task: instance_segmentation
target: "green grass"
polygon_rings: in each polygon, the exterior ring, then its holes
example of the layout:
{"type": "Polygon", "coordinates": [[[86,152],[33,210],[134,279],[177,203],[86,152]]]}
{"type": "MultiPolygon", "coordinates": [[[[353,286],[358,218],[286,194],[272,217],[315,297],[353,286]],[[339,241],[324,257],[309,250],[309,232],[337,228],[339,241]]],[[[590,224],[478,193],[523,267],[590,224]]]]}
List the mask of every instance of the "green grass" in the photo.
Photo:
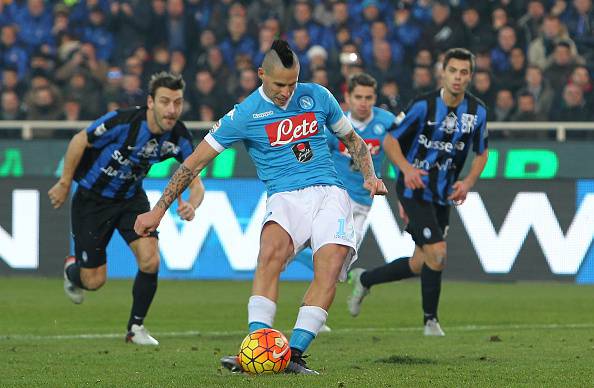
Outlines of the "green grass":
{"type": "MultiPolygon", "coordinates": [[[[446,338],[423,338],[421,328],[419,281],[408,281],[375,287],[365,303],[361,315],[353,320],[346,311],[345,300],[350,288],[341,284],[328,323],[335,331],[319,336],[309,350],[308,364],[321,372],[321,376],[274,375],[257,377],[230,374],[220,368],[217,361],[221,355],[236,352],[247,325],[246,303],[251,288],[248,282],[162,281],[146,325],[162,344],[157,349],[124,344],[123,337],[130,305],[130,281],[110,281],[100,292],[89,293],[81,306],[73,305],[64,297],[59,279],[1,278],[0,283],[0,386],[101,387],[149,386],[154,387],[308,386],[315,387],[476,386],[591,386],[594,354],[594,316],[592,312],[592,287],[555,283],[527,283],[509,284],[444,282],[440,315],[446,338]],[[78,334],[95,334],[94,338],[78,338],[78,334]]],[[[289,335],[306,285],[302,283],[282,283],[276,327],[289,335]]]]}

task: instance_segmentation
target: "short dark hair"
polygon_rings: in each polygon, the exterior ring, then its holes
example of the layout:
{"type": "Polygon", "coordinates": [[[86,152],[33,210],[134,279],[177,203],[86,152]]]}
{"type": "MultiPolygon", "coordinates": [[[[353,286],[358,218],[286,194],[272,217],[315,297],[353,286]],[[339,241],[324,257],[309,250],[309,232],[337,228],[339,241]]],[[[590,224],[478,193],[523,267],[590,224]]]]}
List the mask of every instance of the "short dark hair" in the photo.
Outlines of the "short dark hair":
{"type": "Polygon", "coordinates": [[[350,93],[354,90],[356,86],[364,86],[371,87],[375,90],[377,87],[377,81],[370,75],[366,73],[358,73],[351,76],[348,80],[348,92],[350,93]]]}
{"type": "Polygon", "coordinates": [[[179,75],[163,71],[163,72],[156,73],[151,76],[148,87],[149,91],[149,95],[154,98],[158,88],[163,87],[173,90],[180,90],[184,91],[185,87],[185,82],[180,74],[179,75]]]}
{"type": "Polygon", "coordinates": [[[446,51],[443,63],[443,69],[445,70],[450,59],[455,59],[469,61],[471,74],[474,70],[475,66],[475,56],[468,50],[464,48],[453,48],[446,51]]]}

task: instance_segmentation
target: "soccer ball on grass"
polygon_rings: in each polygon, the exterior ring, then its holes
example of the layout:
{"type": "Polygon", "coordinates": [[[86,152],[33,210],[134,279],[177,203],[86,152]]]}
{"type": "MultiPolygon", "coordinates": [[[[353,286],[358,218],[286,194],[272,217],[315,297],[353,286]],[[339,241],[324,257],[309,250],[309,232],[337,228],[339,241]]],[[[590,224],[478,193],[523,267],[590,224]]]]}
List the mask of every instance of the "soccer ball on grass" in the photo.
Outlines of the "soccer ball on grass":
{"type": "Polygon", "coordinates": [[[270,374],[283,372],[290,360],[291,352],[287,339],[280,331],[269,328],[263,328],[255,331],[247,335],[241,344],[239,352],[239,361],[244,371],[251,374],[270,374]]]}

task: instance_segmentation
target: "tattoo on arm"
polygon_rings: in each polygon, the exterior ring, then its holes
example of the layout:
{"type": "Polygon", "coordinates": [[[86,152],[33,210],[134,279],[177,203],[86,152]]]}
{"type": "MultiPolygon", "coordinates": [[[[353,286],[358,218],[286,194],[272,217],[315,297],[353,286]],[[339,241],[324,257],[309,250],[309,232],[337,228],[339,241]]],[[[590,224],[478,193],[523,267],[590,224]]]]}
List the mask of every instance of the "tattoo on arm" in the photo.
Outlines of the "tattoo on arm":
{"type": "Polygon", "coordinates": [[[375,177],[375,172],[371,156],[366,144],[354,131],[351,131],[341,139],[350,153],[354,163],[361,172],[366,181],[375,177]]]}
{"type": "Polygon", "coordinates": [[[198,172],[192,170],[182,164],[176,171],[170,180],[159,201],[157,202],[156,207],[166,210],[186,188],[189,184],[198,174],[198,172]]]}

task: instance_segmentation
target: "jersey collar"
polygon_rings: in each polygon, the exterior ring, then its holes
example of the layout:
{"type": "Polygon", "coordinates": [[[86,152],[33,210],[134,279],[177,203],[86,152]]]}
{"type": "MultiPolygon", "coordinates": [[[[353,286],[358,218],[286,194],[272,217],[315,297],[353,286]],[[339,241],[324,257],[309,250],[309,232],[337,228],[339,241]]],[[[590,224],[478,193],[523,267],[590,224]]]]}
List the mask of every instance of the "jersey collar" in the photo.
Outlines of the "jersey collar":
{"type": "Polygon", "coordinates": [[[286,110],[293,97],[295,93],[295,90],[288,99],[286,104],[284,106],[280,107],[278,106],[267,96],[266,95],[263,90],[263,86],[258,87],[258,91],[262,98],[266,101],[283,110],[286,110]]]}
{"type": "Polygon", "coordinates": [[[374,113],[372,108],[371,114],[367,119],[363,121],[359,121],[352,118],[351,113],[349,110],[347,113],[347,117],[357,131],[363,131],[366,127],[374,118],[374,113]]]}

